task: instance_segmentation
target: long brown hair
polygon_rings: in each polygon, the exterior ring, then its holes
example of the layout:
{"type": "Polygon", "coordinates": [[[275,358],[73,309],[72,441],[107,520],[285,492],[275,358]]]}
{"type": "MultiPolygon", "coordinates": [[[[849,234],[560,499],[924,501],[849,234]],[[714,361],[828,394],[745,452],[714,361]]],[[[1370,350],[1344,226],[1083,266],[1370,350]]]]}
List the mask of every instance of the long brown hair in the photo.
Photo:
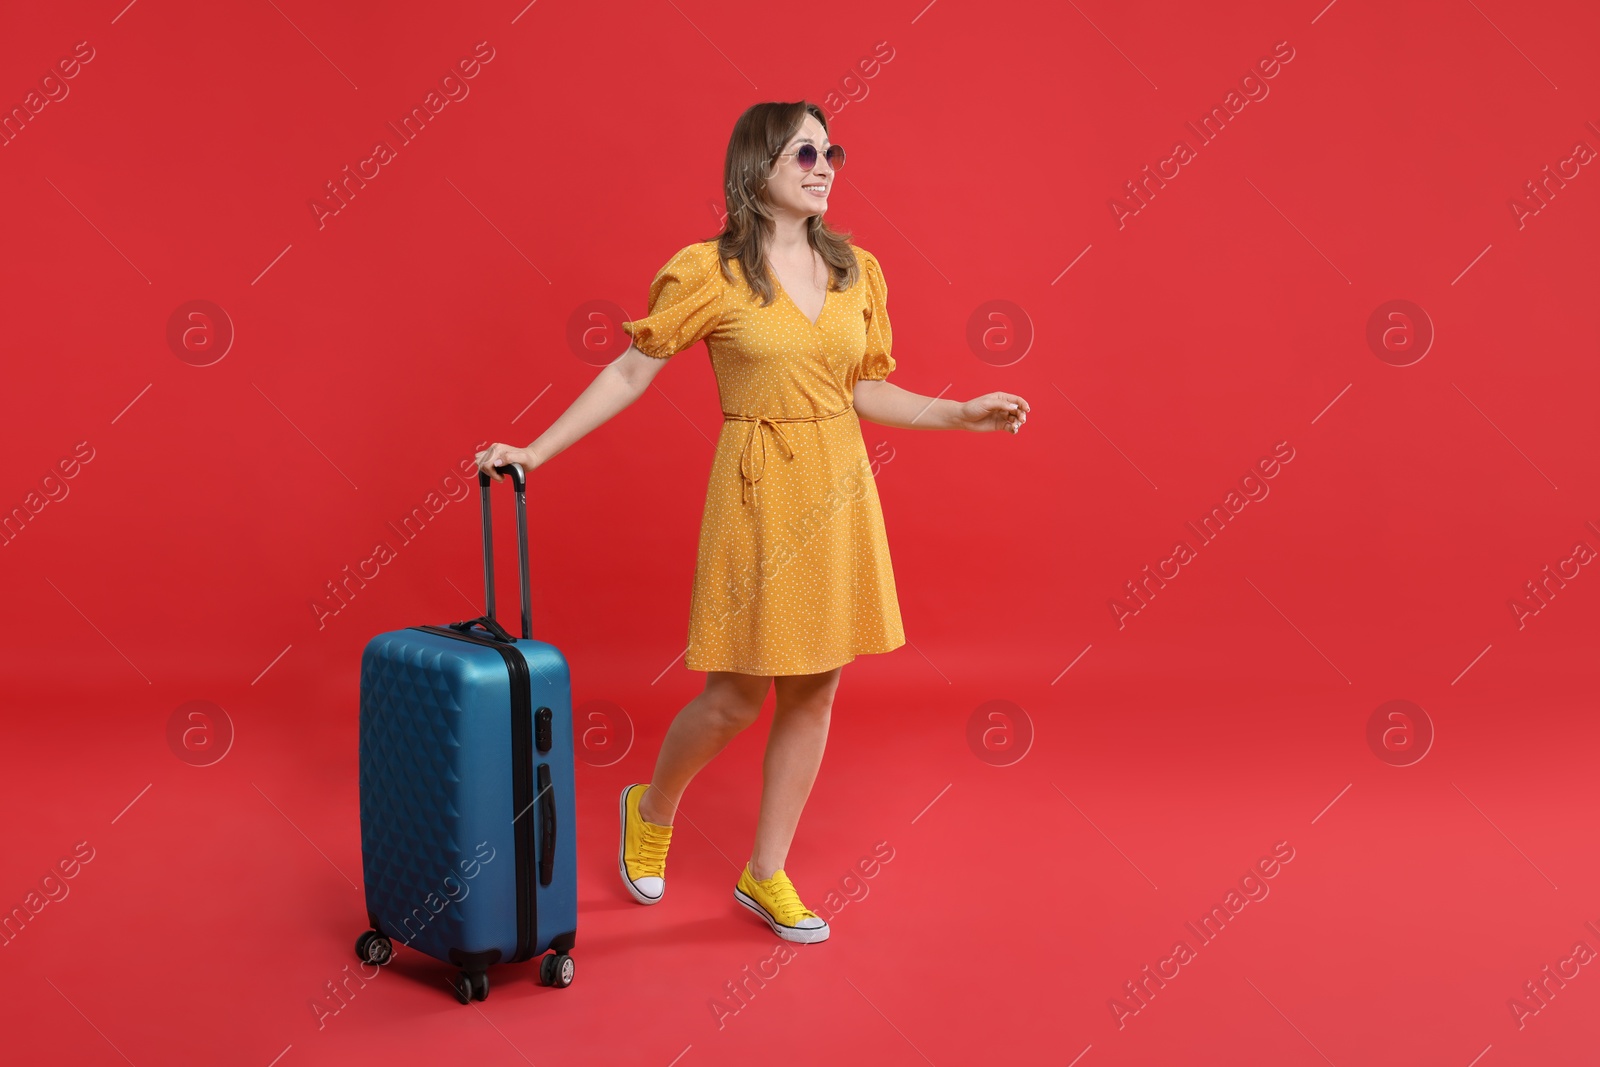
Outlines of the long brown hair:
{"type": "MultiPolygon", "coordinates": [[[[723,230],[714,239],[718,241],[719,260],[724,278],[731,282],[728,260],[738,259],[748,283],[767,307],[776,297],[766,262],[766,253],[772,241],[773,208],[765,193],[774,158],[800,129],[807,114],[814,116],[826,132],[828,119],[820,107],[804,100],[790,103],[764,101],[745,109],[734,125],[725,160],[725,193],[727,212],[723,230]]],[[[832,290],[849,289],[858,279],[859,267],[850,243],[850,233],[831,230],[819,214],[807,220],[807,240],[828,265],[832,290]]]]}

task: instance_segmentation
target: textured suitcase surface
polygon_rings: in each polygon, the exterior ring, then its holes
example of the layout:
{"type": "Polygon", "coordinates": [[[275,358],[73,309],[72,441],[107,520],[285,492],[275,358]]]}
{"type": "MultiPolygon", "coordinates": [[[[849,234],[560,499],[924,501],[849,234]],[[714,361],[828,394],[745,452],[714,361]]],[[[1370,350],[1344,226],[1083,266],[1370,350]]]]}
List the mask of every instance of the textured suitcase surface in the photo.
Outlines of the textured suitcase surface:
{"type": "MultiPolygon", "coordinates": [[[[574,761],[569,668],[555,646],[525,637],[515,641],[493,622],[492,592],[486,620],[389,631],[371,639],[363,652],[360,676],[359,780],[363,869],[369,923],[377,934],[481,976],[487,965],[570,951],[576,932],[576,869],[574,761]]],[[[385,963],[392,945],[373,951],[367,934],[356,950],[364,959],[385,963]]],[[[492,558],[485,486],[486,562],[492,558]]],[[[526,539],[519,478],[519,533],[526,539]]],[[[570,982],[570,960],[555,985],[570,982]]],[[[524,583],[524,633],[529,621],[524,583]]],[[[477,996],[469,982],[457,990],[477,996]]],[[[492,590],[491,564],[485,583],[492,590]]]]}

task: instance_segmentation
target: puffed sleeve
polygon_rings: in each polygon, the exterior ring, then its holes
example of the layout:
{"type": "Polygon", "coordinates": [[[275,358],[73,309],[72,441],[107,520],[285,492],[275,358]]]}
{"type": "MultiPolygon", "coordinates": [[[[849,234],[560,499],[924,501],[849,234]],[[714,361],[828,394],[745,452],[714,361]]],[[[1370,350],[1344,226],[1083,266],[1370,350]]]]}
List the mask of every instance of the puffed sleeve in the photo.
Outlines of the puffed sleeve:
{"type": "Polygon", "coordinates": [[[891,355],[892,333],[886,306],[887,298],[886,282],[877,259],[872,253],[857,248],[867,290],[867,305],[865,313],[866,331],[866,347],[860,380],[883,380],[897,365],[891,355]]]}
{"type": "Polygon", "coordinates": [[[706,338],[721,322],[727,285],[721,273],[716,241],[685,246],[659,270],[651,283],[647,316],[643,318],[622,323],[620,327],[632,337],[634,347],[652,358],[666,359],[706,338]]]}

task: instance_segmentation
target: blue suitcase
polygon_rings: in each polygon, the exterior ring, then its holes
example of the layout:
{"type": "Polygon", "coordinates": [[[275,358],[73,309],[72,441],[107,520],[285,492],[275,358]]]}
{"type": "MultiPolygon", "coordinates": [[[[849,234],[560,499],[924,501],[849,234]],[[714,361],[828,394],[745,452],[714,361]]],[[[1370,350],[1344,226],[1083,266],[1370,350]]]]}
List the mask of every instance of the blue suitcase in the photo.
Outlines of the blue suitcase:
{"type": "Polygon", "coordinates": [[[364,648],[360,675],[359,786],[363,875],[370,928],[355,943],[358,959],[379,966],[392,959],[394,941],[460,968],[449,984],[462,1004],[487,997],[490,964],[525,961],[547,952],[539,968],[540,983],[565,988],[572,980],[576,916],[575,788],[570,679],[567,661],[557,647],[531,639],[525,475],[519,465],[495,468],[513,479],[517,512],[522,639],[517,641],[496,622],[489,474],[480,472],[487,613],[479,618],[442,626],[419,626],[378,634],[364,648]]]}

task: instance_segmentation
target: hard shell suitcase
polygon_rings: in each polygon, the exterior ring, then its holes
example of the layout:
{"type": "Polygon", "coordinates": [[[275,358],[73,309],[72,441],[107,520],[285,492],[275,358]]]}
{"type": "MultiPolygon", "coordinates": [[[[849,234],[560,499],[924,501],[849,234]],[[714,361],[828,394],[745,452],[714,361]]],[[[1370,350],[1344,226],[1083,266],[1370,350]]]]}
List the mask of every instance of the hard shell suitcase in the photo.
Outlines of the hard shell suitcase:
{"type": "Polygon", "coordinates": [[[572,980],[576,917],[575,775],[569,666],[559,649],[531,637],[525,474],[519,465],[496,467],[513,480],[517,513],[522,639],[514,639],[495,619],[490,477],[480,471],[486,603],[485,616],[444,626],[417,626],[378,634],[364,648],[360,676],[359,789],[365,899],[370,927],[356,942],[357,957],[371,965],[389,962],[395,941],[461,968],[450,984],[461,1003],[488,996],[487,967],[542,955],[539,982],[564,988],[572,980]]]}

